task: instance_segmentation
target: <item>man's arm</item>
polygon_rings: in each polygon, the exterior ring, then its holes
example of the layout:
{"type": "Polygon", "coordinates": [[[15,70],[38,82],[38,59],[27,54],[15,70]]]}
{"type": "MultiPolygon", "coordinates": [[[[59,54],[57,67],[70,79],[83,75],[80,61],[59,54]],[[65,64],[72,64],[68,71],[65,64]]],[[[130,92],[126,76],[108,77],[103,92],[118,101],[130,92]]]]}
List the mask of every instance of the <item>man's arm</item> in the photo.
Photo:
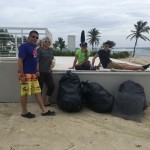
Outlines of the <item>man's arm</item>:
{"type": "Polygon", "coordinates": [[[18,69],[21,76],[24,76],[23,67],[23,62],[22,58],[18,58],[18,69]]]}
{"type": "Polygon", "coordinates": [[[92,60],[92,67],[94,67],[95,61],[96,58],[99,57],[98,53],[96,53],[92,60]]]}
{"type": "Polygon", "coordinates": [[[50,68],[51,67],[52,70],[54,68],[55,64],[55,58],[53,58],[52,61],[50,68]]]}
{"type": "Polygon", "coordinates": [[[73,64],[73,66],[68,69],[74,69],[77,62],[77,56],[75,56],[73,64]]]}
{"type": "Polygon", "coordinates": [[[23,59],[22,58],[18,58],[18,70],[20,74],[20,78],[21,82],[25,83],[25,78],[23,68],[23,59]]]}

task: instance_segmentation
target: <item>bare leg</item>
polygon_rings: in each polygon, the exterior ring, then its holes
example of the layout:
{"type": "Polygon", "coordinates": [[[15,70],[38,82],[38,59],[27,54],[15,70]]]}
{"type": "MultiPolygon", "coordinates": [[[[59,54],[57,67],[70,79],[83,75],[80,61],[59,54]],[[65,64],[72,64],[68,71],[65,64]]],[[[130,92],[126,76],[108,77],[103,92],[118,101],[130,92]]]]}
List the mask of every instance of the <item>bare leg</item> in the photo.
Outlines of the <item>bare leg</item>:
{"type": "Polygon", "coordinates": [[[27,96],[21,96],[20,98],[22,109],[22,114],[27,114],[28,113],[27,106],[27,96]]]}
{"type": "Polygon", "coordinates": [[[46,95],[45,100],[45,105],[51,104],[50,100],[50,96],[46,95]]]}
{"type": "Polygon", "coordinates": [[[36,99],[42,111],[42,113],[48,112],[47,111],[44,105],[43,99],[41,93],[37,93],[35,94],[36,98],[36,99]]]}
{"type": "Polygon", "coordinates": [[[138,69],[143,70],[145,69],[141,66],[138,66],[126,64],[121,64],[123,65],[123,69],[130,70],[140,70],[138,69]]]}

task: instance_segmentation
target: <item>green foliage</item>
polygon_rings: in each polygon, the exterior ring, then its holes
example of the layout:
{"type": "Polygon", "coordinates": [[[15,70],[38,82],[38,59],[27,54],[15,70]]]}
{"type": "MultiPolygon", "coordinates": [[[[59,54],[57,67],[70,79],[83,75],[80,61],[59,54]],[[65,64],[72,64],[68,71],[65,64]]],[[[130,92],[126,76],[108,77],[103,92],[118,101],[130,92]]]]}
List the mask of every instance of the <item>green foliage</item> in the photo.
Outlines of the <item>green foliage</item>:
{"type": "Polygon", "coordinates": [[[150,29],[150,27],[146,25],[148,24],[145,20],[145,22],[140,20],[140,21],[137,22],[137,24],[134,24],[135,30],[136,31],[132,30],[131,29],[132,34],[128,35],[126,39],[130,37],[132,37],[130,39],[131,41],[134,37],[135,38],[135,42],[133,56],[134,58],[135,53],[136,45],[137,47],[137,42],[139,38],[143,39],[144,41],[149,40],[150,42],[150,39],[148,38],[144,35],[141,33],[149,33],[150,29]]]}
{"type": "Polygon", "coordinates": [[[110,57],[115,59],[124,58],[130,57],[130,53],[126,51],[122,51],[124,52],[116,52],[110,55],[110,57]]]}
{"type": "Polygon", "coordinates": [[[89,31],[88,32],[88,36],[87,34],[88,38],[89,39],[87,39],[89,44],[92,45],[92,49],[93,51],[94,45],[97,45],[98,47],[100,39],[100,34],[102,33],[98,32],[100,31],[95,28],[94,28],[89,31]]]}
{"type": "Polygon", "coordinates": [[[10,41],[13,42],[15,41],[15,38],[12,36],[14,35],[10,35],[7,30],[6,28],[6,30],[2,29],[0,29],[0,38],[1,36],[0,40],[0,44],[3,44],[1,45],[6,46],[8,42],[9,44],[10,41]]]}
{"type": "Polygon", "coordinates": [[[5,49],[4,51],[4,49],[0,49],[0,57],[15,57],[16,55],[16,53],[10,53],[9,50],[5,49]]]}
{"type": "Polygon", "coordinates": [[[9,51],[7,50],[0,49],[0,54],[9,54],[9,51]]]}
{"type": "Polygon", "coordinates": [[[55,41],[53,44],[54,49],[57,49],[59,45],[58,42],[59,41],[55,41]]]}
{"type": "Polygon", "coordinates": [[[95,51],[90,51],[90,56],[94,56],[97,52],[95,51]]]}
{"type": "Polygon", "coordinates": [[[75,56],[75,51],[68,51],[70,50],[66,51],[54,50],[54,56],[75,56]]]}
{"type": "MultiPolygon", "coordinates": [[[[71,51],[67,50],[69,51],[54,50],[54,56],[75,56],[75,51],[71,51]]],[[[126,51],[122,51],[124,52],[116,52],[110,55],[112,56],[109,57],[117,59],[121,58],[125,58],[130,57],[130,53],[126,51]]],[[[91,51],[90,54],[91,58],[92,57],[98,52],[95,52],[91,51]]]]}
{"type": "Polygon", "coordinates": [[[55,49],[59,48],[62,52],[62,49],[67,47],[65,44],[65,40],[64,42],[63,38],[59,37],[57,42],[56,40],[53,44],[53,46],[55,49]]]}

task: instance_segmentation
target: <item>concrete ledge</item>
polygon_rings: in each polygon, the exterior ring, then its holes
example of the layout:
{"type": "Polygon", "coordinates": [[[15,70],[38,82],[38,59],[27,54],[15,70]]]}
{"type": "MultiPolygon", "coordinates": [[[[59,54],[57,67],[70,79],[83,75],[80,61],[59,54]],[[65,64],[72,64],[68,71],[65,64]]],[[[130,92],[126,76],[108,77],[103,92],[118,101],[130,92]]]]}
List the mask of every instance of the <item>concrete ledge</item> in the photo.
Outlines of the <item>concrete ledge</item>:
{"type": "MultiPolygon", "coordinates": [[[[73,72],[78,74],[80,78],[81,81],[97,82],[99,83],[107,90],[113,95],[115,96],[117,92],[119,85],[123,82],[127,80],[131,80],[136,82],[140,84],[144,87],[146,96],[148,103],[150,103],[150,72],[143,72],[139,71],[133,72],[134,71],[128,72],[111,72],[107,70],[108,71],[77,71],[73,70],[73,72]]],[[[20,100],[20,87],[17,76],[17,67],[18,69],[17,61],[2,61],[4,62],[0,62],[0,71],[1,69],[0,78],[0,102],[19,102],[20,100]]],[[[57,93],[58,89],[59,81],[61,77],[66,71],[67,70],[54,70],[53,73],[53,75],[56,86],[55,90],[52,97],[53,98],[53,102],[56,102],[57,93]]],[[[33,96],[30,96],[28,100],[32,102],[36,100],[35,99],[33,96]]],[[[45,94],[45,89],[44,92],[45,94]]]]}

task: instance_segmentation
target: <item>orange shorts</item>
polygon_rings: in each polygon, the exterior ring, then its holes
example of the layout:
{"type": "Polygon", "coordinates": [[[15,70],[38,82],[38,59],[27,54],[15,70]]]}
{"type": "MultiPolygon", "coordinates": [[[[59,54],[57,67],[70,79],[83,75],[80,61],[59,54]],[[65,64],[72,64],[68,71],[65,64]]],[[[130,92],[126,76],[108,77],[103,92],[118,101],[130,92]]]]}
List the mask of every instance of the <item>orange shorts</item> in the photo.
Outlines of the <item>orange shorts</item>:
{"type": "Polygon", "coordinates": [[[37,93],[41,93],[41,91],[38,80],[36,74],[25,74],[25,83],[22,83],[20,80],[20,74],[18,74],[19,79],[21,87],[21,96],[23,96],[32,95],[37,93]]]}

